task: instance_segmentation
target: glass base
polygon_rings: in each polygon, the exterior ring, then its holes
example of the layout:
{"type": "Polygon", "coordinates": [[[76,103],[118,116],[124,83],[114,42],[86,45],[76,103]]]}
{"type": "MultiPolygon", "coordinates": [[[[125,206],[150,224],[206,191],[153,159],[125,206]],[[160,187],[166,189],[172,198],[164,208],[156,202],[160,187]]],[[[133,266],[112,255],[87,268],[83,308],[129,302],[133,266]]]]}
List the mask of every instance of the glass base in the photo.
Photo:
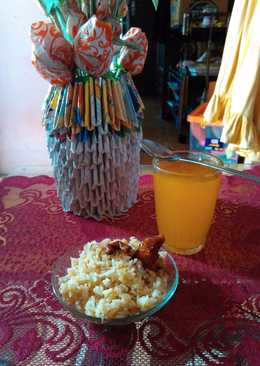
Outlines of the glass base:
{"type": "Polygon", "coordinates": [[[204,248],[204,244],[202,244],[196,247],[192,248],[186,248],[188,249],[182,248],[177,248],[173,246],[168,246],[170,245],[165,244],[166,249],[167,249],[172,252],[177,254],[184,255],[191,255],[195,254],[199,252],[204,248]]]}

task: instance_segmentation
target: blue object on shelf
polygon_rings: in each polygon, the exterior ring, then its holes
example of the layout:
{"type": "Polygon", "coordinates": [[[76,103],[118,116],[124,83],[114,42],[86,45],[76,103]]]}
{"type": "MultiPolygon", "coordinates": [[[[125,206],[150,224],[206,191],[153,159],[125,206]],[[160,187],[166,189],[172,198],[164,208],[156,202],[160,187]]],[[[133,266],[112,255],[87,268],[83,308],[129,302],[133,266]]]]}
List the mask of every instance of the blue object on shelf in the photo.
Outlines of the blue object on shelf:
{"type": "Polygon", "coordinates": [[[220,125],[216,126],[209,126],[201,127],[199,123],[190,123],[190,129],[189,146],[190,150],[200,151],[205,152],[216,155],[223,160],[225,164],[233,164],[238,162],[238,155],[233,152],[227,152],[227,145],[220,141],[223,128],[224,127],[220,125]]]}

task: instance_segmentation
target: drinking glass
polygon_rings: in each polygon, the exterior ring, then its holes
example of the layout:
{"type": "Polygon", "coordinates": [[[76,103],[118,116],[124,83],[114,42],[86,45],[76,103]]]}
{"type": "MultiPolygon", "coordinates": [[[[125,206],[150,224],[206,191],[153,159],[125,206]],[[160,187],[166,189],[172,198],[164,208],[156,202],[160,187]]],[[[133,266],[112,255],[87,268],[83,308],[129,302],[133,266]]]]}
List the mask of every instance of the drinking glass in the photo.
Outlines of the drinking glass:
{"type": "MultiPolygon", "coordinates": [[[[160,159],[156,158],[153,160],[155,201],[156,215],[159,233],[165,235],[165,248],[179,254],[188,255],[194,254],[198,252],[204,247],[209,229],[211,225],[216,203],[218,193],[220,186],[220,179],[221,173],[211,168],[205,167],[197,164],[175,160],[173,154],[173,158],[167,159],[160,159]]],[[[212,155],[200,152],[180,151],[173,153],[186,158],[194,158],[199,161],[207,161],[217,165],[223,165],[223,161],[212,155]]]]}

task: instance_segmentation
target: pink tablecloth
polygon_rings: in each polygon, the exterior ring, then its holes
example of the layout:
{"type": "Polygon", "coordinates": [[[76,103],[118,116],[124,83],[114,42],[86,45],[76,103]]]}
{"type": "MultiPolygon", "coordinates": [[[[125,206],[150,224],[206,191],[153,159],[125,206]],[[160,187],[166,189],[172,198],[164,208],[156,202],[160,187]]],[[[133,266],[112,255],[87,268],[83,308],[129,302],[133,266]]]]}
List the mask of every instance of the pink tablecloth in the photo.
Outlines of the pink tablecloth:
{"type": "MultiPolygon", "coordinates": [[[[141,238],[157,232],[155,218],[151,175],[140,178],[140,192],[138,204],[125,215],[112,221],[95,222],[63,213],[57,199],[52,177],[41,176],[32,178],[12,177],[4,179],[0,185],[1,200],[0,223],[0,365],[105,365],[143,366],[154,365],[260,365],[260,186],[234,177],[223,177],[222,188],[217,205],[215,218],[205,249],[200,253],[191,257],[174,256],[180,271],[180,284],[172,301],[161,311],[153,317],[142,322],[125,327],[114,328],[98,327],[75,319],[61,308],[54,298],[50,286],[50,275],[53,262],[68,249],[80,243],[105,237],[127,237],[135,235],[141,238]]],[[[260,169],[255,167],[255,173],[260,175],[260,169]]]]}

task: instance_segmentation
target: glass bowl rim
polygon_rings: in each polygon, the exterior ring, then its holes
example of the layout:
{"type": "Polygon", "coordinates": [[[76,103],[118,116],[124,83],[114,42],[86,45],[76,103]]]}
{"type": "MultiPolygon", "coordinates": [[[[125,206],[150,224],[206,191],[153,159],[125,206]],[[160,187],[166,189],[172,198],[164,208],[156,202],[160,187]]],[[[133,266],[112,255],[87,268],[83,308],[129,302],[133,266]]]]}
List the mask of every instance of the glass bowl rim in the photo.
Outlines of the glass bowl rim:
{"type": "MultiPolygon", "coordinates": [[[[168,303],[175,293],[179,283],[179,271],[176,263],[172,255],[168,251],[163,248],[160,252],[166,253],[165,258],[170,262],[170,266],[174,276],[171,276],[169,285],[166,293],[162,299],[151,308],[145,311],[139,312],[139,313],[120,318],[106,319],[99,318],[90,316],[83,313],[78,310],[74,307],[66,303],[63,299],[59,292],[57,277],[59,277],[57,273],[59,266],[62,266],[62,261],[70,259],[69,253],[72,254],[72,250],[68,250],[60,257],[55,261],[52,267],[51,274],[51,283],[52,291],[56,299],[64,309],[68,311],[75,317],[82,320],[86,320],[93,323],[103,325],[124,325],[139,321],[151,316],[157,312],[161,309],[168,303]]],[[[73,250],[80,249],[78,247],[73,250]]]]}
{"type": "MultiPolygon", "coordinates": [[[[171,161],[171,157],[167,158],[154,157],[152,160],[152,165],[155,172],[157,171],[166,174],[185,177],[195,177],[199,175],[197,175],[186,173],[176,172],[162,168],[159,165],[160,161],[171,161]]],[[[186,155],[191,154],[195,156],[199,156],[202,155],[206,157],[215,163],[220,166],[224,166],[224,162],[218,157],[212,154],[199,151],[189,150],[176,150],[172,152],[173,156],[178,154],[181,155],[186,155]]],[[[213,176],[221,174],[219,171],[212,169],[212,172],[208,172],[205,174],[199,176],[208,177],[213,177],[213,176]]],[[[176,161],[178,160],[173,160],[176,161]]]]}

